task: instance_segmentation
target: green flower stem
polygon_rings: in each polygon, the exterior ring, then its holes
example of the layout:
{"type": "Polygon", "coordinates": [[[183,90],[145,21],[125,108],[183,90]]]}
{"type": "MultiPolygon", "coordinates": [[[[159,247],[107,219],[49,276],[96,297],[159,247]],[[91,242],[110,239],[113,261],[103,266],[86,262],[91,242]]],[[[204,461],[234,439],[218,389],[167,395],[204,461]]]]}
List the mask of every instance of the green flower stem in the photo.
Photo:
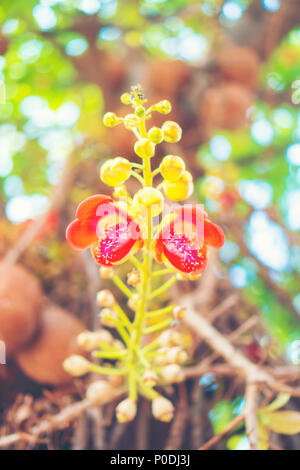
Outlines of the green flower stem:
{"type": "Polygon", "coordinates": [[[108,314],[105,318],[115,325],[115,327],[118,332],[122,338],[124,342],[127,346],[130,344],[130,338],[125,329],[123,325],[120,321],[109,315],[108,314]]]}
{"type": "Polygon", "coordinates": [[[152,299],[160,295],[172,286],[177,280],[177,279],[176,275],[172,277],[161,286],[155,290],[150,294],[149,298],[152,299]]]}
{"type": "Polygon", "coordinates": [[[144,180],[142,176],[138,173],[136,171],[132,170],[131,173],[132,176],[135,177],[144,187],[144,180]]]}
{"type": "Polygon", "coordinates": [[[129,331],[131,331],[132,327],[132,324],[128,318],[126,314],[120,306],[116,303],[115,303],[113,307],[114,311],[116,312],[120,319],[122,321],[129,331]]]}
{"type": "Polygon", "coordinates": [[[122,291],[122,293],[130,299],[131,299],[133,295],[131,291],[128,288],[118,276],[119,275],[114,274],[112,277],[113,282],[115,283],[118,288],[122,291]]]}
{"type": "Polygon", "coordinates": [[[170,318],[168,319],[163,321],[157,324],[150,327],[145,328],[143,331],[144,335],[149,334],[159,331],[164,328],[170,325],[173,320],[174,319],[170,318]]]}
{"type": "Polygon", "coordinates": [[[156,338],[148,344],[141,350],[142,354],[146,355],[147,354],[154,349],[155,349],[160,346],[159,343],[158,339],[156,338]]]}
{"type": "Polygon", "coordinates": [[[144,384],[141,378],[137,375],[136,377],[138,382],[139,388],[142,395],[151,400],[152,400],[158,397],[159,395],[157,391],[152,388],[149,387],[144,384]]]}
{"type": "Polygon", "coordinates": [[[127,353],[127,351],[94,351],[92,354],[93,356],[98,358],[113,359],[117,359],[124,360],[125,357],[127,353]]]}
{"type": "Polygon", "coordinates": [[[142,263],[140,263],[133,255],[130,259],[130,260],[135,267],[139,270],[143,269],[142,268],[142,263]]]}
{"type": "Polygon", "coordinates": [[[167,306],[167,307],[156,310],[149,312],[146,313],[147,318],[154,318],[159,316],[164,315],[171,312],[174,308],[174,306],[172,305],[167,306]]]}
{"type": "Polygon", "coordinates": [[[155,271],[150,275],[153,277],[161,276],[175,272],[171,269],[167,268],[166,269],[158,270],[159,271],[155,271]]]}
{"type": "Polygon", "coordinates": [[[90,371],[96,373],[106,375],[126,375],[128,371],[128,369],[126,368],[119,369],[121,368],[104,367],[93,364],[91,364],[90,369],[90,371]]]}

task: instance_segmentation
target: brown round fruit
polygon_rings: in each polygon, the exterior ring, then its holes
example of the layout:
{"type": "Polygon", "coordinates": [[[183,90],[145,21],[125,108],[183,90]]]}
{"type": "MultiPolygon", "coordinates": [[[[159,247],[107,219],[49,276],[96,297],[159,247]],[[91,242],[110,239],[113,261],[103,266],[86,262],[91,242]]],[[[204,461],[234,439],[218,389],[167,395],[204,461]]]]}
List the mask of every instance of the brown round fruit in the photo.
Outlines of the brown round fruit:
{"type": "Polygon", "coordinates": [[[65,372],[62,366],[63,361],[72,354],[83,354],[77,343],[77,336],[87,328],[76,318],[71,314],[57,306],[53,305],[45,308],[42,314],[42,321],[41,330],[35,341],[31,345],[19,352],[16,358],[18,365],[26,375],[38,383],[50,385],[65,385],[73,380],[72,376],[65,372]]]}
{"type": "Polygon", "coordinates": [[[187,65],[181,61],[177,60],[156,60],[150,64],[146,72],[146,81],[150,92],[154,91],[161,95],[161,99],[165,99],[165,95],[172,96],[182,93],[186,84],[188,83],[192,75],[192,69],[187,65]]]}
{"type": "Polygon", "coordinates": [[[31,339],[38,327],[39,323],[43,300],[43,294],[38,279],[22,267],[17,265],[1,262],[0,265],[0,340],[5,343],[6,355],[10,356],[27,343],[31,339]]]}
{"type": "Polygon", "coordinates": [[[245,46],[231,45],[224,48],[219,52],[217,60],[222,74],[227,78],[231,80],[234,80],[252,89],[256,89],[259,74],[260,60],[256,52],[252,49],[245,46]]]}
{"type": "Polygon", "coordinates": [[[231,83],[232,84],[225,84],[209,89],[205,94],[200,111],[200,126],[205,129],[205,132],[208,136],[213,130],[222,129],[234,130],[242,127],[246,125],[249,119],[248,112],[249,108],[254,104],[254,98],[251,92],[246,88],[240,85],[231,83]]]}

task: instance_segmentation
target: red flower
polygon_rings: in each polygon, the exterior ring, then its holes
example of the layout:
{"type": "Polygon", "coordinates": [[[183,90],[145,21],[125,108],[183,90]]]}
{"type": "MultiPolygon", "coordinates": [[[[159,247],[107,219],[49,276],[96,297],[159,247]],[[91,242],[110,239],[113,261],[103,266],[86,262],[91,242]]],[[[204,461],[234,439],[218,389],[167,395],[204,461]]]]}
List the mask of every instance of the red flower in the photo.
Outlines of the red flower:
{"type": "Polygon", "coordinates": [[[163,224],[162,228],[158,234],[154,243],[155,255],[158,262],[163,262],[181,273],[195,275],[201,274],[205,269],[207,265],[207,246],[211,246],[215,248],[221,248],[225,241],[224,233],[220,227],[212,223],[206,218],[207,214],[201,209],[197,207],[185,205],[177,209],[167,223],[163,224]]]}
{"type": "Polygon", "coordinates": [[[97,263],[104,266],[109,266],[123,262],[137,250],[143,243],[140,229],[136,222],[123,210],[117,206],[109,196],[98,194],[90,197],[80,203],[76,212],[76,218],[67,228],[66,233],[66,237],[71,246],[77,249],[84,249],[90,246],[94,257],[97,263]]]}

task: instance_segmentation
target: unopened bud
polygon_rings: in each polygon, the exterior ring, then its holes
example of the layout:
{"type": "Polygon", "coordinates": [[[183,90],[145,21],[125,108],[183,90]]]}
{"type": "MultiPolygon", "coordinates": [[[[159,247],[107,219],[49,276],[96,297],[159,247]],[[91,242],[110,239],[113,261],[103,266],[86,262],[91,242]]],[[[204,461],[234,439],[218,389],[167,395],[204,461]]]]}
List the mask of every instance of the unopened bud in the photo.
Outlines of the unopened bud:
{"type": "Polygon", "coordinates": [[[101,324],[110,328],[115,328],[116,325],[114,321],[110,320],[113,319],[118,319],[118,317],[115,311],[109,308],[106,308],[102,309],[99,316],[100,316],[101,324]]]}
{"type": "Polygon", "coordinates": [[[161,370],[161,375],[165,381],[169,383],[180,382],[184,380],[184,375],[181,367],[177,364],[171,364],[164,366],[161,370]]]}
{"type": "Polygon", "coordinates": [[[116,414],[117,420],[121,423],[129,422],[133,420],[136,414],[137,408],[136,402],[128,398],[120,402],[116,408],[116,414]]]}
{"type": "Polygon", "coordinates": [[[163,141],[163,133],[161,129],[157,127],[153,127],[149,130],[148,134],[149,140],[155,144],[159,144],[160,143],[163,141]]]}
{"type": "Polygon", "coordinates": [[[152,106],[152,109],[161,113],[162,114],[168,114],[171,112],[172,106],[171,108],[171,103],[167,100],[163,100],[159,102],[152,106]]]}
{"type": "Polygon", "coordinates": [[[161,333],[158,339],[159,343],[160,346],[164,347],[168,347],[177,346],[181,345],[181,337],[180,332],[169,329],[161,333]]]}
{"type": "Polygon", "coordinates": [[[122,385],[124,381],[124,378],[122,376],[116,375],[110,375],[109,377],[108,375],[108,380],[112,387],[116,388],[122,385]]]}
{"type": "Polygon", "coordinates": [[[186,171],[184,173],[177,181],[173,182],[165,180],[163,184],[163,188],[167,197],[172,200],[177,202],[182,201],[188,198],[192,194],[194,187],[193,178],[190,172],[186,171]]]}
{"type": "Polygon", "coordinates": [[[134,114],[133,113],[125,116],[124,123],[126,129],[130,130],[138,126],[139,125],[139,121],[138,117],[134,114]]]}
{"type": "Polygon", "coordinates": [[[145,114],[145,109],[144,107],[140,105],[141,106],[138,106],[135,110],[135,114],[139,117],[143,117],[145,114]]]}
{"type": "Polygon", "coordinates": [[[118,118],[115,113],[111,112],[109,112],[105,114],[103,118],[103,124],[107,127],[113,127],[121,123],[122,121],[122,119],[118,118]]]}
{"type": "Polygon", "coordinates": [[[118,186],[125,182],[129,178],[131,174],[131,163],[125,158],[121,157],[117,157],[112,159],[107,160],[102,166],[100,172],[100,179],[106,184],[110,186],[118,186]]]}
{"type": "Polygon", "coordinates": [[[145,138],[144,138],[137,141],[134,146],[134,150],[137,155],[141,158],[149,158],[153,156],[155,152],[155,146],[149,139],[145,138]]]}
{"type": "Polygon", "coordinates": [[[128,195],[128,193],[125,186],[123,185],[121,185],[114,188],[113,196],[116,198],[122,198],[127,199],[128,195]]]}
{"type": "Polygon", "coordinates": [[[182,320],[186,315],[186,308],[181,306],[175,306],[173,310],[173,316],[175,320],[182,320]]]}
{"type": "Polygon", "coordinates": [[[126,105],[131,104],[132,102],[132,98],[130,94],[128,93],[123,93],[120,98],[121,102],[126,105]]]}
{"type": "Polygon", "coordinates": [[[161,396],[159,396],[152,401],[152,413],[155,418],[163,422],[170,422],[173,417],[174,413],[174,407],[171,402],[167,399],[161,396]]]}
{"type": "Polygon", "coordinates": [[[74,376],[80,376],[84,375],[90,371],[90,369],[91,365],[89,361],[83,357],[79,355],[73,355],[65,359],[63,363],[63,367],[65,371],[74,376]]]}
{"type": "Polygon", "coordinates": [[[86,351],[92,351],[98,347],[100,343],[111,344],[112,344],[113,340],[113,338],[111,334],[106,330],[103,329],[98,331],[93,332],[89,331],[85,331],[79,334],[78,338],[77,336],[77,341],[81,348],[85,350],[86,351]]]}
{"type": "Polygon", "coordinates": [[[162,128],[163,133],[165,142],[174,143],[178,142],[181,138],[182,134],[182,130],[181,128],[176,122],[172,121],[167,121],[163,123],[162,128]]]}
{"type": "Polygon", "coordinates": [[[140,283],[141,279],[141,277],[139,271],[135,270],[134,270],[129,273],[128,272],[127,279],[127,284],[131,286],[135,287],[140,283]]]}
{"type": "Polygon", "coordinates": [[[157,384],[158,380],[158,378],[156,374],[153,370],[149,369],[148,371],[147,369],[142,377],[142,380],[145,385],[152,388],[153,387],[157,384]]]}
{"type": "Polygon", "coordinates": [[[114,391],[112,385],[107,381],[102,380],[98,380],[90,384],[86,392],[86,397],[90,404],[97,406],[99,406],[103,405],[111,400],[114,391]]]}
{"type": "Polygon", "coordinates": [[[101,307],[110,307],[114,305],[115,304],[115,300],[113,295],[112,295],[111,291],[104,289],[106,290],[102,290],[97,293],[97,304],[101,307]]]}
{"type": "Polygon", "coordinates": [[[114,270],[113,272],[113,268],[104,266],[102,266],[99,271],[100,273],[100,277],[103,279],[109,279],[113,276],[114,270]]]}
{"type": "Polygon", "coordinates": [[[175,347],[168,349],[168,350],[166,354],[166,359],[168,363],[182,364],[183,363],[187,360],[188,357],[186,351],[179,347],[175,347]]]}
{"type": "Polygon", "coordinates": [[[168,155],[163,158],[163,159],[160,165],[160,170],[161,174],[165,180],[172,182],[174,182],[178,181],[180,177],[184,174],[185,170],[185,164],[182,158],[178,156],[174,155],[168,155]]]}
{"type": "Polygon", "coordinates": [[[134,195],[133,202],[133,206],[138,206],[140,205],[147,209],[150,209],[150,214],[153,218],[158,215],[162,212],[163,208],[164,200],[162,193],[157,189],[150,187],[146,187],[141,189],[134,195]]]}

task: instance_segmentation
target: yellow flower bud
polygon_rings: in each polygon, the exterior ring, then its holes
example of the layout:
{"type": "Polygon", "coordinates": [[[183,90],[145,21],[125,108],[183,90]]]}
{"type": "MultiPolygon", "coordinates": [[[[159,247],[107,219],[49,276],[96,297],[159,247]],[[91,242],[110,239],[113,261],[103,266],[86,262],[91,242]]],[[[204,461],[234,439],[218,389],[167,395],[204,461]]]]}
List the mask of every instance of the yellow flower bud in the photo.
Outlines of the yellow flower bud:
{"type": "Polygon", "coordinates": [[[176,306],[173,310],[173,316],[175,320],[180,320],[184,318],[186,314],[186,308],[181,306],[176,306]]]}
{"type": "Polygon", "coordinates": [[[186,351],[179,347],[173,347],[167,350],[165,357],[167,363],[171,363],[180,364],[185,363],[188,357],[186,351]]]}
{"type": "Polygon", "coordinates": [[[90,369],[91,365],[89,361],[83,357],[79,355],[73,355],[65,359],[63,363],[63,367],[65,371],[74,376],[80,376],[84,375],[90,371],[90,369]]]}
{"type": "Polygon", "coordinates": [[[161,129],[157,127],[153,127],[149,130],[148,134],[149,140],[155,144],[159,144],[160,143],[163,141],[163,133],[161,129]]]}
{"type": "Polygon", "coordinates": [[[162,128],[163,133],[165,142],[174,143],[178,142],[181,138],[182,134],[182,130],[181,128],[176,122],[172,121],[167,121],[163,123],[162,128]]]}
{"type": "Polygon", "coordinates": [[[167,399],[161,396],[159,396],[152,401],[152,413],[154,417],[158,420],[165,422],[169,422],[173,418],[174,412],[174,407],[171,402],[167,399]]]}
{"type": "Polygon", "coordinates": [[[125,182],[129,178],[131,174],[131,163],[125,158],[121,157],[117,157],[113,159],[110,159],[103,164],[100,171],[100,177],[102,181],[106,184],[110,186],[118,186],[125,182]]]}
{"type": "Polygon", "coordinates": [[[97,293],[97,304],[101,307],[110,307],[114,305],[115,304],[115,300],[113,295],[109,290],[105,289],[106,290],[102,290],[97,293]]]}
{"type": "Polygon", "coordinates": [[[152,388],[153,387],[157,384],[158,380],[158,378],[156,374],[153,370],[149,369],[148,371],[147,369],[142,377],[142,380],[145,385],[152,388]]]}
{"type": "Polygon", "coordinates": [[[139,120],[137,116],[135,114],[131,113],[131,114],[126,115],[124,119],[124,124],[125,128],[129,129],[129,130],[138,126],[139,124],[139,120]]]}
{"type": "Polygon", "coordinates": [[[170,182],[174,182],[178,181],[180,177],[182,177],[185,171],[185,164],[182,158],[178,156],[172,155],[168,155],[163,158],[163,159],[160,165],[160,170],[161,174],[165,180],[170,182]]]}
{"type": "Polygon", "coordinates": [[[104,266],[102,266],[99,271],[101,279],[109,279],[113,276],[114,270],[113,272],[113,268],[104,266]]]}
{"type": "Polygon", "coordinates": [[[123,93],[120,98],[121,102],[126,105],[128,105],[132,103],[132,98],[130,94],[128,93],[123,93]]]}
{"type": "Polygon", "coordinates": [[[114,391],[112,385],[107,381],[103,380],[99,380],[90,384],[86,392],[86,397],[90,404],[96,406],[101,406],[105,404],[111,400],[114,391]]]}
{"type": "Polygon", "coordinates": [[[144,138],[137,141],[134,146],[134,150],[137,155],[142,158],[149,158],[153,156],[155,152],[155,146],[149,139],[145,138],[144,138]]]}
{"type": "Polygon", "coordinates": [[[163,186],[166,196],[170,199],[174,201],[181,201],[186,199],[192,194],[194,186],[193,183],[193,178],[190,172],[185,171],[183,175],[176,182],[164,181],[163,186]]]}
{"type": "Polygon", "coordinates": [[[152,109],[161,113],[162,114],[168,114],[171,112],[172,106],[171,108],[171,103],[167,100],[163,100],[159,102],[152,106],[152,109]]]}
{"type": "Polygon", "coordinates": [[[111,319],[112,318],[117,320],[118,318],[118,317],[115,311],[109,308],[105,308],[103,309],[102,309],[99,316],[100,316],[100,320],[102,324],[102,325],[106,326],[110,328],[115,328],[116,325],[115,324],[111,319]]]}
{"type": "Polygon", "coordinates": [[[103,118],[103,124],[107,127],[113,127],[121,123],[122,121],[122,119],[118,118],[115,113],[111,112],[109,112],[105,114],[103,118]]]}
{"type": "Polygon", "coordinates": [[[139,271],[135,270],[134,270],[129,273],[128,272],[127,279],[127,284],[132,286],[135,287],[140,283],[141,279],[141,277],[139,271]]]}
{"type": "Polygon", "coordinates": [[[137,408],[136,402],[128,398],[120,402],[116,408],[116,414],[117,420],[121,423],[123,423],[128,422],[133,420],[136,414],[137,408]]]}
{"type": "Polygon", "coordinates": [[[103,329],[98,331],[93,332],[89,331],[85,331],[79,334],[78,338],[77,336],[77,341],[81,348],[85,350],[86,351],[91,351],[97,348],[98,348],[99,344],[101,343],[112,344],[113,340],[113,338],[111,334],[106,330],[103,329]]]}
{"type": "Polygon", "coordinates": [[[151,210],[151,216],[154,217],[158,215],[162,212],[163,208],[164,199],[162,193],[157,189],[150,187],[145,187],[137,192],[134,196],[133,201],[133,207],[141,205],[146,208],[151,210]]]}
{"type": "Polygon", "coordinates": [[[181,367],[177,364],[170,364],[163,367],[160,372],[162,377],[166,382],[171,383],[178,382],[182,382],[184,379],[184,374],[181,367]]]}

